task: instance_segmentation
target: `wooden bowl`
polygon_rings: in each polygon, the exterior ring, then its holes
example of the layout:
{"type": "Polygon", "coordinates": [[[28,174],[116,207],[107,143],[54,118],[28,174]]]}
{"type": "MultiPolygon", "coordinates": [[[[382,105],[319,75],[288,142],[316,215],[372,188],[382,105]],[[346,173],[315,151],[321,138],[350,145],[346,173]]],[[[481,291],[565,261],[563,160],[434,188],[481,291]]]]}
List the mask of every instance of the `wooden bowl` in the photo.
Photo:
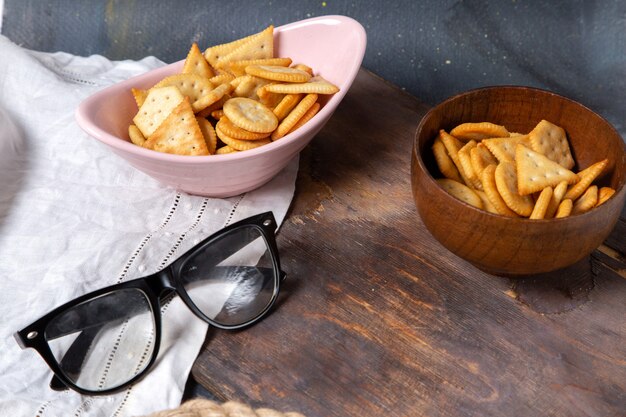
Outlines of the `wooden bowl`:
{"type": "Polygon", "coordinates": [[[509,276],[529,275],[554,271],[571,265],[587,256],[607,238],[619,218],[626,195],[626,156],[624,143],[618,132],[604,119],[586,107],[572,100],[547,91],[525,87],[489,87],[466,92],[450,98],[430,110],[420,122],[415,137],[411,166],[413,195],[419,214],[430,233],[448,250],[488,273],[509,276]],[[613,187],[617,192],[606,203],[585,213],[560,219],[533,220],[495,215],[469,205],[453,197],[437,185],[434,179],[442,177],[434,160],[431,147],[440,129],[448,131],[460,123],[488,121],[506,126],[509,131],[527,133],[543,118],[565,129],[576,164],[573,171],[577,172],[604,158],[609,158],[609,164],[604,173],[594,184],[613,187]]]}

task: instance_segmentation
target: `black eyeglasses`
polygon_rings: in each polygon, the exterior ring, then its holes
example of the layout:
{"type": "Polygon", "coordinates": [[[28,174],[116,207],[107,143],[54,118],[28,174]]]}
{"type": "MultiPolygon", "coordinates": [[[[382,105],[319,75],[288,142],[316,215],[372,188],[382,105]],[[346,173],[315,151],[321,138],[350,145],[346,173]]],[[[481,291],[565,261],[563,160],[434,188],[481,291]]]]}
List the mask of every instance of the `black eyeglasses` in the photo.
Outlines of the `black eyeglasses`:
{"type": "Polygon", "coordinates": [[[50,384],[52,389],[59,390],[70,388],[81,393],[93,395],[110,393],[123,389],[145,375],[155,361],[158,354],[161,335],[161,308],[163,300],[174,294],[178,295],[197,317],[216,327],[224,329],[239,329],[257,322],[269,311],[276,299],[285,273],[281,271],[275,238],[276,222],[271,211],[242,220],[226,227],[198,244],[164,269],[149,276],[110,286],[82,296],[55,309],[14,335],[21,348],[33,348],[39,353],[55,374],[50,384]]]}

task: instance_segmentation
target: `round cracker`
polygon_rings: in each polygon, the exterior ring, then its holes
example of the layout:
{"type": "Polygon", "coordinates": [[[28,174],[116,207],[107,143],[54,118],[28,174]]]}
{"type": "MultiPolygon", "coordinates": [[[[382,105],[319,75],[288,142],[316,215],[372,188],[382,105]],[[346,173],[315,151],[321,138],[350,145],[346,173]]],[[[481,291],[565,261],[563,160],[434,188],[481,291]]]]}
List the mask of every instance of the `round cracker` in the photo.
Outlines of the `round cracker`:
{"type": "Polygon", "coordinates": [[[223,108],[225,116],[229,118],[232,123],[245,130],[258,133],[269,133],[274,131],[278,125],[278,120],[272,111],[260,102],[248,98],[240,97],[229,99],[225,104],[223,108]]]}
{"type": "Polygon", "coordinates": [[[471,189],[465,185],[460,183],[460,182],[445,178],[446,179],[436,179],[437,183],[447,192],[456,198],[464,202],[480,209],[484,208],[481,198],[471,189]]]}
{"type": "Polygon", "coordinates": [[[232,153],[239,152],[239,151],[227,145],[225,145],[216,150],[216,153],[214,154],[227,154],[232,153]]]}
{"type": "Polygon", "coordinates": [[[495,169],[495,178],[497,189],[502,198],[508,207],[516,213],[527,218],[532,212],[534,207],[534,203],[530,195],[521,196],[518,192],[516,168],[514,164],[509,162],[501,162],[495,169]]]}
{"type": "Polygon", "coordinates": [[[508,207],[498,191],[495,179],[495,173],[496,165],[488,165],[483,170],[481,177],[483,188],[487,197],[499,214],[511,217],[517,217],[517,214],[508,207]]]}
{"type": "Polygon", "coordinates": [[[453,161],[448,154],[444,145],[440,137],[437,137],[434,142],[432,148],[433,153],[436,162],[441,173],[447,178],[455,180],[461,182],[462,180],[456,166],[453,161]]]}
{"type": "Polygon", "coordinates": [[[496,138],[509,137],[510,135],[507,129],[503,126],[488,122],[481,122],[477,123],[464,123],[453,128],[450,132],[450,134],[458,139],[463,141],[476,140],[480,140],[488,138],[496,138]]]}
{"type": "Polygon", "coordinates": [[[614,189],[610,187],[603,187],[599,189],[598,194],[598,201],[595,207],[599,206],[605,202],[612,197],[615,193],[615,189],[614,189]]]}
{"type": "Polygon", "coordinates": [[[222,132],[226,135],[230,137],[235,139],[246,140],[258,140],[266,138],[269,136],[269,133],[261,133],[251,132],[240,128],[232,123],[229,118],[225,116],[220,118],[217,124],[222,132]]]}
{"type": "Polygon", "coordinates": [[[551,201],[553,193],[552,187],[545,187],[541,192],[538,197],[532,212],[529,218],[532,219],[544,219],[546,216],[547,210],[551,201]]]}
{"type": "Polygon", "coordinates": [[[314,94],[307,94],[295,107],[280,123],[271,136],[271,140],[276,140],[281,138],[290,132],[299,120],[304,116],[317,100],[318,95],[313,93],[314,94]]]}
{"type": "Polygon", "coordinates": [[[266,144],[271,143],[271,141],[267,138],[253,141],[249,140],[243,140],[232,138],[225,134],[220,128],[219,123],[215,129],[218,136],[223,143],[238,151],[243,151],[256,148],[266,144]]]}

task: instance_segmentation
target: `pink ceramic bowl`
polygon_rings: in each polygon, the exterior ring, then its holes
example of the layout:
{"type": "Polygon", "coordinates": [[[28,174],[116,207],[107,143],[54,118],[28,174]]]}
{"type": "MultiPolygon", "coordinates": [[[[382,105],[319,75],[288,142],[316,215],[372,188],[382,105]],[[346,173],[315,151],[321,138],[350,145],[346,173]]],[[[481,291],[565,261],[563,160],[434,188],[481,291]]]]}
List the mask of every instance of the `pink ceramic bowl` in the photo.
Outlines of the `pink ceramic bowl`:
{"type": "Polygon", "coordinates": [[[77,122],[87,133],[103,143],[133,166],[163,183],[191,194],[215,197],[228,197],[252,190],[267,182],[283,169],[292,158],[299,153],[327,122],[349,89],[359,70],[366,49],[366,34],[364,28],[355,20],[342,16],[324,16],[288,24],[274,29],[275,56],[290,57],[294,63],[304,63],[313,68],[315,72],[339,87],[340,91],[329,98],[317,114],[301,128],[277,141],[252,150],[232,154],[201,156],[185,156],[162,153],[142,148],[131,143],[128,137],[128,127],[138,109],[130,92],[131,87],[146,89],[165,77],[181,71],[184,60],[160,68],[111,86],[91,96],[81,103],[76,112],[77,122]]]}

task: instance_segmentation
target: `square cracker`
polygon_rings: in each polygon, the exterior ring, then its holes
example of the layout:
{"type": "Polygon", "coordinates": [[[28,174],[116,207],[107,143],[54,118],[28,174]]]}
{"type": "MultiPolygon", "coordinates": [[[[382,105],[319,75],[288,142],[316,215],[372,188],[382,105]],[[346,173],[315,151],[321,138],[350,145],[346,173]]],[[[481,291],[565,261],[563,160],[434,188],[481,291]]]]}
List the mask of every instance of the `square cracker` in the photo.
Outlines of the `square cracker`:
{"type": "Polygon", "coordinates": [[[146,138],[152,134],[166,118],[171,112],[175,108],[184,100],[184,96],[176,86],[167,86],[166,87],[154,88],[150,90],[137,114],[133,119],[134,123],[141,132],[146,138]]]}
{"type": "Polygon", "coordinates": [[[510,137],[494,138],[484,139],[481,143],[485,145],[490,152],[496,157],[499,162],[511,162],[515,160],[516,147],[519,142],[529,147],[528,139],[528,135],[519,135],[510,137]]]}
{"type": "Polygon", "coordinates": [[[208,155],[209,153],[205,139],[191,107],[189,103],[189,99],[185,97],[183,101],[176,107],[146,141],[144,147],[161,152],[182,155],[208,155]]]}
{"type": "Polygon", "coordinates": [[[531,149],[534,151],[544,155],[551,160],[556,162],[560,165],[567,169],[572,169],[575,163],[571,153],[565,130],[560,127],[542,119],[528,135],[531,149]]]}

